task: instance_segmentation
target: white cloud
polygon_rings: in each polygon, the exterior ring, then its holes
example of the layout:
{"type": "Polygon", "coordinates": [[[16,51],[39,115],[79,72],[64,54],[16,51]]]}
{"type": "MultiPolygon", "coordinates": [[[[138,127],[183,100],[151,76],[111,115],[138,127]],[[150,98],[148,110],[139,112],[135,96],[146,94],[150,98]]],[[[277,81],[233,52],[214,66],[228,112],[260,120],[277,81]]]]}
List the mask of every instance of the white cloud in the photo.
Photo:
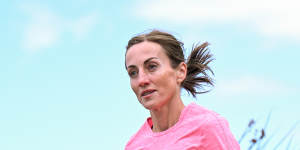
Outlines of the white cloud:
{"type": "Polygon", "coordinates": [[[68,18],[64,18],[56,14],[52,11],[46,7],[39,5],[31,5],[25,4],[20,6],[21,8],[30,18],[29,22],[25,26],[22,44],[24,48],[30,52],[35,52],[52,46],[57,43],[60,39],[62,34],[67,33],[68,31],[72,32],[76,39],[81,39],[86,37],[89,32],[94,28],[97,21],[97,16],[94,12],[82,17],[77,18],[74,20],[69,21],[68,18]]]}
{"type": "Polygon", "coordinates": [[[279,81],[272,80],[268,78],[262,77],[253,76],[247,75],[249,76],[243,76],[235,79],[225,80],[218,82],[216,86],[216,91],[217,95],[222,96],[230,96],[251,95],[256,96],[271,95],[278,95],[290,93],[294,93],[298,90],[296,88],[285,84],[279,81]]]}
{"type": "Polygon", "coordinates": [[[70,24],[71,29],[74,35],[77,39],[81,39],[85,37],[91,30],[96,25],[98,16],[97,17],[97,13],[90,13],[89,15],[83,16],[77,20],[76,20],[70,24]]]}
{"type": "Polygon", "coordinates": [[[27,26],[25,26],[23,40],[22,44],[24,48],[32,52],[37,51],[37,50],[49,47],[55,43],[58,39],[61,33],[62,29],[61,22],[58,17],[46,8],[43,8],[39,6],[26,5],[22,5],[21,8],[31,17],[29,22],[27,26]]]}
{"type": "Polygon", "coordinates": [[[203,25],[209,23],[219,23],[232,22],[241,23],[248,26],[249,25],[256,28],[260,32],[265,35],[272,36],[288,36],[293,38],[300,39],[300,8],[299,10],[300,1],[294,0],[212,0],[208,1],[202,0],[158,0],[154,1],[144,1],[140,3],[133,9],[135,14],[140,17],[153,21],[164,21],[176,23],[203,25]]]}

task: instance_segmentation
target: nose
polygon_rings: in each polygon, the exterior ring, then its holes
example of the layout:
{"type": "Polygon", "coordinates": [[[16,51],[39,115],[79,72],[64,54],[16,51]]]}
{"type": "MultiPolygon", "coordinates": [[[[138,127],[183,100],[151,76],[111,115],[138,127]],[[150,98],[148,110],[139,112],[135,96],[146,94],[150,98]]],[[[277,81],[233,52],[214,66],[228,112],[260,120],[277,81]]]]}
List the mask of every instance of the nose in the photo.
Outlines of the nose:
{"type": "Polygon", "coordinates": [[[150,82],[148,74],[143,71],[141,71],[139,72],[139,76],[138,83],[139,87],[147,87],[145,86],[149,85],[150,82]]]}

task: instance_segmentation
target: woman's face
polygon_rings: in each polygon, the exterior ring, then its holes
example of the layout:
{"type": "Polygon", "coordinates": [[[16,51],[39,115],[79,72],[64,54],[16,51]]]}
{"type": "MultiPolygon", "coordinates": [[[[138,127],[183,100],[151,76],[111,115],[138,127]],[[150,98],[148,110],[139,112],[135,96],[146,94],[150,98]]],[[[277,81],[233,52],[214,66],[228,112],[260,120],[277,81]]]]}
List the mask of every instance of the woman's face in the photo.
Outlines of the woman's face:
{"type": "Polygon", "coordinates": [[[136,44],[129,48],[126,55],[126,66],[128,73],[130,77],[130,81],[131,87],[136,95],[140,103],[147,109],[157,109],[168,102],[174,98],[176,94],[180,94],[180,84],[182,81],[178,75],[180,74],[178,70],[171,67],[169,58],[165,53],[163,49],[159,44],[152,42],[148,41],[136,44]]]}

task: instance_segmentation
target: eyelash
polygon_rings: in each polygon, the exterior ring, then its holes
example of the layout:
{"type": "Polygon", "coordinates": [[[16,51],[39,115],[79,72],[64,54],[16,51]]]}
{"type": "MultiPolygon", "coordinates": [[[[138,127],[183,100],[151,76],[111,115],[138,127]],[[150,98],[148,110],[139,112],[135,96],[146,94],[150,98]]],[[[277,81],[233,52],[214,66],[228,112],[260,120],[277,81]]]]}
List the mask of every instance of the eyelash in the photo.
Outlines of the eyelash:
{"type": "Polygon", "coordinates": [[[128,73],[130,77],[134,77],[137,73],[137,71],[131,71],[128,73]]]}
{"type": "Polygon", "coordinates": [[[148,66],[148,70],[151,71],[155,71],[155,70],[157,67],[157,65],[155,64],[149,64],[148,66]]]}
{"type": "MultiPolygon", "coordinates": [[[[151,72],[154,72],[156,69],[158,65],[156,64],[152,64],[154,63],[147,65],[147,69],[151,72]]],[[[133,71],[129,71],[128,73],[131,78],[134,78],[138,73],[138,71],[134,70],[133,71]]]]}

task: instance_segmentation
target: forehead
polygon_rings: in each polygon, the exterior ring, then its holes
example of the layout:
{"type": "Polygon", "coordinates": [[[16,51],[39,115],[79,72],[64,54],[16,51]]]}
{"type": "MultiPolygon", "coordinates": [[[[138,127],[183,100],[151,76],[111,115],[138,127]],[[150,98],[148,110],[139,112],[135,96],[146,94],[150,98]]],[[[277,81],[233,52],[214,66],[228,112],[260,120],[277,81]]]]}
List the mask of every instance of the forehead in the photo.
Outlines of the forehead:
{"type": "Polygon", "coordinates": [[[126,56],[126,64],[127,66],[132,65],[136,65],[144,63],[144,61],[151,57],[156,57],[161,60],[168,59],[163,49],[159,44],[152,42],[144,41],[146,42],[139,43],[134,45],[128,49],[126,56]]]}

